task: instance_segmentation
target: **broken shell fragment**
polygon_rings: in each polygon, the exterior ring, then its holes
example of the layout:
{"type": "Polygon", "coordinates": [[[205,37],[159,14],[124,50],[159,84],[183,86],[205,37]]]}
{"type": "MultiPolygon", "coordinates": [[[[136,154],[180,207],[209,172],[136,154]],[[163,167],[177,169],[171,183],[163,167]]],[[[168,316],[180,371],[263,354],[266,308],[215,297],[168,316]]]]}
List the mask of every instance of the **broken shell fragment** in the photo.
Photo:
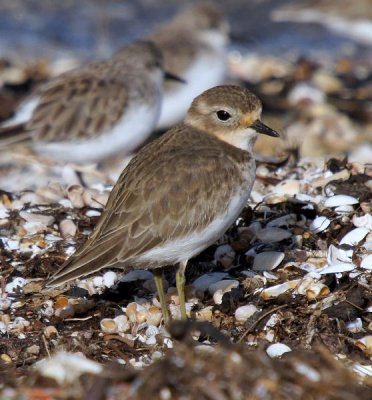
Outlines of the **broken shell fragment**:
{"type": "Polygon", "coordinates": [[[35,213],[24,211],[20,211],[19,214],[22,218],[28,222],[40,223],[42,225],[46,227],[52,225],[55,219],[53,216],[35,213]]]}
{"type": "Polygon", "coordinates": [[[331,222],[331,220],[324,216],[320,216],[316,218],[315,218],[310,225],[310,230],[314,233],[319,233],[327,229],[331,222]]]}
{"type": "Polygon", "coordinates": [[[282,343],[275,343],[271,345],[266,349],[267,354],[272,358],[274,358],[282,356],[284,353],[293,351],[291,349],[291,348],[286,345],[282,343]]]}
{"type": "Polygon", "coordinates": [[[365,227],[359,227],[352,230],[345,235],[340,242],[340,245],[345,244],[352,246],[355,246],[365,238],[369,232],[369,230],[365,227]]]}
{"type": "Polygon", "coordinates": [[[235,312],[235,318],[239,323],[243,323],[248,319],[255,313],[258,311],[259,311],[256,306],[252,304],[248,304],[248,305],[241,306],[236,309],[235,312]]]}
{"type": "Polygon", "coordinates": [[[100,323],[101,330],[106,333],[116,333],[118,330],[118,326],[117,322],[113,319],[107,318],[103,319],[102,319],[100,323]]]}
{"type": "Polygon", "coordinates": [[[209,273],[202,275],[195,280],[192,284],[195,288],[195,289],[203,292],[205,291],[213,284],[220,281],[229,276],[229,274],[225,272],[211,272],[213,273],[209,273]]]}
{"type": "Polygon", "coordinates": [[[362,260],[360,266],[361,268],[369,270],[372,270],[372,254],[368,254],[370,255],[366,255],[362,260]]]}
{"type": "Polygon", "coordinates": [[[217,282],[209,286],[209,292],[213,297],[215,304],[220,304],[222,303],[222,299],[224,294],[239,286],[239,281],[235,280],[222,280],[224,281],[217,282]]]}
{"type": "Polygon", "coordinates": [[[107,271],[102,277],[103,281],[103,285],[108,288],[112,287],[117,279],[117,274],[113,271],[107,271]]]}
{"type": "Polygon", "coordinates": [[[368,213],[358,217],[355,215],[353,216],[352,221],[355,227],[364,227],[372,231],[372,215],[368,213]]]}
{"type": "Polygon", "coordinates": [[[358,204],[359,203],[358,199],[348,195],[335,195],[327,198],[324,203],[324,206],[327,207],[333,208],[334,207],[350,205],[358,204]]]}
{"type": "Polygon", "coordinates": [[[355,345],[359,348],[369,356],[372,356],[372,335],[368,335],[356,341],[355,345]]]}
{"type": "Polygon", "coordinates": [[[324,268],[318,271],[319,273],[320,274],[339,273],[351,271],[356,268],[356,267],[357,266],[352,263],[348,263],[342,262],[344,263],[339,262],[341,263],[337,263],[329,265],[328,265],[324,268]]]}
{"type": "Polygon", "coordinates": [[[363,326],[362,319],[360,318],[356,318],[356,319],[347,323],[346,326],[349,331],[353,333],[363,332],[363,326]]]}
{"type": "Polygon", "coordinates": [[[296,279],[291,281],[285,282],[281,284],[273,286],[263,290],[260,294],[260,297],[265,300],[268,300],[274,297],[277,297],[282,294],[288,291],[289,290],[294,289],[301,281],[301,279],[296,279]]]}
{"type": "Polygon", "coordinates": [[[260,271],[269,271],[274,269],[279,266],[282,261],[284,258],[285,254],[283,252],[267,251],[269,252],[265,252],[257,254],[254,259],[253,266],[253,270],[260,271]]]}
{"type": "Polygon", "coordinates": [[[286,230],[279,228],[274,227],[270,227],[268,228],[264,228],[260,230],[256,233],[256,237],[261,241],[264,243],[275,243],[290,238],[292,235],[292,233],[286,230]]]}
{"type": "Polygon", "coordinates": [[[346,250],[337,247],[331,244],[328,249],[327,260],[329,265],[330,264],[347,263],[351,263],[352,261],[353,251],[352,249],[346,250]]]}
{"type": "MultiPolygon", "coordinates": [[[[123,315],[118,315],[120,316],[115,317],[113,321],[115,321],[117,327],[117,331],[123,333],[124,333],[130,330],[130,324],[128,320],[127,316],[123,315]]],[[[102,323],[103,319],[101,322],[102,323]]]]}

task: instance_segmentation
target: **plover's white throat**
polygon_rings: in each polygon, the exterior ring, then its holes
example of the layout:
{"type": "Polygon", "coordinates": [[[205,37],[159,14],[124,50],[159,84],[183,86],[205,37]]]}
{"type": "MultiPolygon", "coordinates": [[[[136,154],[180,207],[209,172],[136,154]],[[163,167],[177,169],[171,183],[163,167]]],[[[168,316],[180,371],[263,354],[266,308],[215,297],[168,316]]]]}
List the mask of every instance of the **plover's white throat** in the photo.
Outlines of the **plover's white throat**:
{"type": "Polygon", "coordinates": [[[20,107],[14,118],[0,128],[0,147],[21,140],[28,140],[34,150],[53,159],[78,163],[96,162],[117,154],[127,155],[143,143],[152,132],[159,118],[164,76],[162,54],[153,42],[139,41],[121,50],[110,60],[89,63],[75,70],[67,72],[41,87],[33,96],[20,107]]]}
{"type": "Polygon", "coordinates": [[[152,269],[154,272],[165,319],[168,314],[161,284],[161,267],[180,263],[176,278],[180,299],[182,316],[185,317],[184,284],[184,270],[188,260],[216,241],[236,219],[247,202],[255,177],[255,161],[251,150],[259,132],[278,137],[277,133],[260,122],[261,104],[258,98],[247,90],[236,86],[220,86],[208,90],[194,100],[183,123],[170,130],[161,137],[141,149],[124,170],[113,189],[101,218],[88,240],[61,268],[48,284],[54,286],[105,268],[117,266],[152,269]]]}
{"type": "Polygon", "coordinates": [[[226,72],[226,48],[229,36],[229,28],[227,22],[216,6],[206,3],[202,3],[187,8],[148,37],[159,46],[163,53],[165,68],[170,71],[182,77],[186,81],[185,85],[175,85],[167,81],[164,86],[164,94],[161,113],[158,125],[160,129],[167,128],[181,121],[184,117],[191,101],[201,92],[209,88],[223,83],[226,72]]]}

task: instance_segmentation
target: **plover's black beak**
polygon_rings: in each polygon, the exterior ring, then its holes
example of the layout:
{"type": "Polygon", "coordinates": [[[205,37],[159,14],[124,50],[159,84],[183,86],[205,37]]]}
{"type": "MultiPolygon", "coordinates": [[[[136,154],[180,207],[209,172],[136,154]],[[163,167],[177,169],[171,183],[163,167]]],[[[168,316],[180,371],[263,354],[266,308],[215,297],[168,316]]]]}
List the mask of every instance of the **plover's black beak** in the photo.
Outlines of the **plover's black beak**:
{"type": "Polygon", "coordinates": [[[280,134],[266,125],[261,122],[260,120],[257,120],[249,127],[255,130],[256,132],[270,136],[275,137],[280,137],[280,134]]]}
{"type": "Polygon", "coordinates": [[[167,71],[165,71],[164,74],[164,79],[176,81],[181,83],[186,84],[187,82],[183,79],[175,75],[174,74],[167,71]]]}

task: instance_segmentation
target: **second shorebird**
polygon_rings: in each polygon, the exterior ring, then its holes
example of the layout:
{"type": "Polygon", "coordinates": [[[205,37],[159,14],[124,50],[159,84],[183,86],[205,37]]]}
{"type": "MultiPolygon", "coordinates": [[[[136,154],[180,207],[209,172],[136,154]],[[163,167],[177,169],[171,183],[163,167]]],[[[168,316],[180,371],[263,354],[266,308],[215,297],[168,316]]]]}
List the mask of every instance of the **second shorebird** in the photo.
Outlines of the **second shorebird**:
{"type": "Polygon", "coordinates": [[[184,273],[187,261],[215,242],[238,217],[248,200],[255,177],[256,168],[252,148],[259,133],[275,136],[280,136],[260,121],[262,106],[260,100],[252,93],[246,89],[235,86],[219,86],[206,91],[194,100],[183,123],[170,130],[161,137],[142,148],[123,171],[112,191],[105,209],[96,227],[87,241],[61,268],[47,284],[55,286],[109,267],[125,267],[152,269],[154,273],[164,318],[169,319],[162,283],[161,267],[179,264],[176,279],[182,317],[186,319],[184,288],[185,280],[184,273]]]}
{"type": "Polygon", "coordinates": [[[91,163],[100,161],[117,154],[127,155],[141,145],[152,132],[159,118],[163,87],[163,78],[181,80],[169,73],[163,73],[163,56],[155,44],[145,41],[139,41],[117,52],[111,60],[92,62],[74,70],[65,73],[43,86],[21,105],[13,119],[0,129],[0,147],[26,140],[36,152],[56,160],[79,163],[91,163]]]}
{"type": "Polygon", "coordinates": [[[178,85],[171,82],[164,82],[164,93],[161,113],[158,125],[160,129],[169,128],[183,119],[192,100],[203,91],[224,82],[227,69],[227,53],[226,49],[229,39],[229,25],[223,13],[219,11],[216,5],[206,2],[201,2],[185,8],[170,21],[162,26],[148,37],[158,45],[163,54],[165,69],[185,79],[186,85],[178,85]]]}

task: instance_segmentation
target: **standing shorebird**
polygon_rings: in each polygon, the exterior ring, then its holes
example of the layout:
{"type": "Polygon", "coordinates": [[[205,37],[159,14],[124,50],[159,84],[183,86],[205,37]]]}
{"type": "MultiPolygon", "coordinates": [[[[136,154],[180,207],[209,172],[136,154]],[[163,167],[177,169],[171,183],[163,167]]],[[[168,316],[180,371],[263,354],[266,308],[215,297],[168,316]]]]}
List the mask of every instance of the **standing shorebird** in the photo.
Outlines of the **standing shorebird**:
{"type": "Polygon", "coordinates": [[[33,96],[21,105],[14,118],[0,129],[0,147],[26,140],[36,152],[55,160],[79,163],[88,163],[101,161],[116,154],[128,155],[144,142],[152,132],[159,118],[164,78],[179,79],[163,70],[163,57],[156,45],[146,41],[139,41],[119,51],[111,60],[92,62],[74,70],[67,72],[41,87],[33,96]]]}
{"type": "Polygon", "coordinates": [[[280,135],[260,121],[262,105],[259,99],[246,89],[235,86],[219,86],[206,91],[194,100],[183,123],[170,130],[161,137],[142,148],[123,171],[112,191],[105,209],[96,227],[87,241],[60,269],[49,282],[47,286],[56,286],[108,267],[123,267],[144,268],[153,270],[165,321],[169,318],[162,283],[162,266],[180,264],[176,275],[176,284],[179,295],[182,318],[186,318],[184,289],[185,281],[184,273],[187,261],[215,242],[237,218],[248,200],[255,177],[255,161],[251,151],[259,132],[275,137],[280,135]]]}
{"type": "Polygon", "coordinates": [[[192,100],[203,91],[224,82],[226,71],[226,49],[229,39],[229,27],[228,23],[220,11],[212,4],[202,2],[187,8],[148,37],[156,43],[163,53],[165,69],[185,79],[186,85],[176,85],[166,81],[164,88],[164,94],[161,113],[157,128],[164,129],[178,123],[183,119],[192,100]]]}

